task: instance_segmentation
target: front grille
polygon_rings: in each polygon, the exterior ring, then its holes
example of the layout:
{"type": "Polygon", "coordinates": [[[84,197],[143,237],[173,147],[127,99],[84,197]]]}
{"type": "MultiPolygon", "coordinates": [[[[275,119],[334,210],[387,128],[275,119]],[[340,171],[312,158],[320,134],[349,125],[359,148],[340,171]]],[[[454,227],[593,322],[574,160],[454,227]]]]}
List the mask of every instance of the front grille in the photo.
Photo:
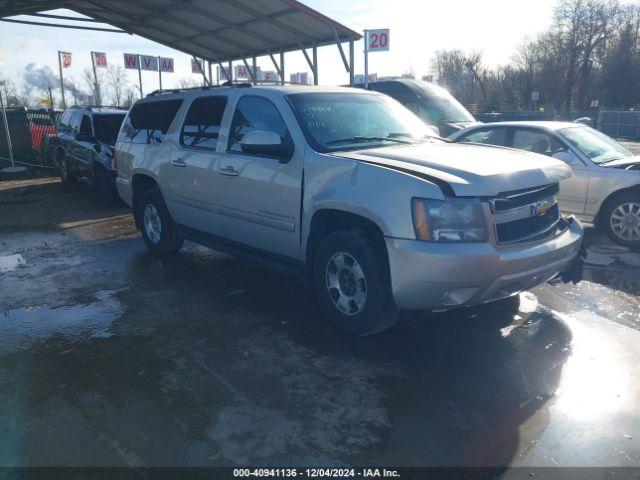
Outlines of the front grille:
{"type": "Polygon", "coordinates": [[[557,195],[559,191],[559,185],[556,183],[547,186],[515,191],[501,193],[492,202],[494,212],[501,212],[532,204],[537,201],[557,195]]]}
{"type": "Polygon", "coordinates": [[[499,243],[512,243],[527,240],[533,240],[543,235],[548,231],[552,229],[559,220],[559,212],[558,205],[554,204],[544,215],[534,216],[496,225],[497,239],[499,243]]]}
{"type": "Polygon", "coordinates": [[[559,188],[558,184],[552,184],[546,186],[504,193],[499,195],[491,201],[491,207],[495,223],[496,242],[502,244],[532,241],[545,237],[553,232],[560,218],[559,209],[556,198],[559,188]]]}

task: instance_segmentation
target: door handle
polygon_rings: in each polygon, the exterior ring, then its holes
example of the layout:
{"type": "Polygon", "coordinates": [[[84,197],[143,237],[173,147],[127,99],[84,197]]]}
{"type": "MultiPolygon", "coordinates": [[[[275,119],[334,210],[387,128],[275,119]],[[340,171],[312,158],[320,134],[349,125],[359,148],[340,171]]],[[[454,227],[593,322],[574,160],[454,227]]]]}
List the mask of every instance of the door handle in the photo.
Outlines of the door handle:
{"type": "Polygon", "coordinates": [[[176,159],[174,159],[170,161],[170,164],[173,166],[183,168],[187,166],[186,162],[184,161],[180,158],[176,159]]]}
{"type": "Polygon", "coordinates": [[[238,176],[239,172],[232,166],[227,166],[225,167],[220,169],[219,171],[222,175],[229,176],[238,176]]]}

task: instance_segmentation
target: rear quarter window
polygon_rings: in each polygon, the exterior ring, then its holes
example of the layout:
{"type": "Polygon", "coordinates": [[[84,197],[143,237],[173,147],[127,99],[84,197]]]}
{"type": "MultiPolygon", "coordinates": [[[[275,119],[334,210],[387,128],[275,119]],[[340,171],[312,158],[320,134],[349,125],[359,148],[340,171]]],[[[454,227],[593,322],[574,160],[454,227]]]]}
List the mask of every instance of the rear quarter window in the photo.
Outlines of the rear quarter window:
{"type": "Polygon", "coordinates": [[[161,144],[164,140],[166,134],[184,100],[164,100],[160,101],[139,103],[133,106],[124,122],[118,138],[119,142],[143,144],[161,144]]]}

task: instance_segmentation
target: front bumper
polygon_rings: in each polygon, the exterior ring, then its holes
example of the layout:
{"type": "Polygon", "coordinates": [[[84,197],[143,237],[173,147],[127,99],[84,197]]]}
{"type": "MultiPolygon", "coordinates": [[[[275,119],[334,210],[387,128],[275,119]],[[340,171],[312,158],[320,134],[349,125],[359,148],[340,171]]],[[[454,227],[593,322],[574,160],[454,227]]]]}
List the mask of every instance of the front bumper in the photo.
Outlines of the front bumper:
{"type": "Polygon", "coordinates": [[[567,228],[557,235],[540,242],[505,246],[497,246],[490,243],[439,243],[390,238],[385,238],[389,259],[393,297],[397,306],[402,309],[415,309],[438,310],[483,303],[507,297],[546,282],[568,267],[580,251],[583,235],[582,226],[574,219],[569,217],[567,228]]]}

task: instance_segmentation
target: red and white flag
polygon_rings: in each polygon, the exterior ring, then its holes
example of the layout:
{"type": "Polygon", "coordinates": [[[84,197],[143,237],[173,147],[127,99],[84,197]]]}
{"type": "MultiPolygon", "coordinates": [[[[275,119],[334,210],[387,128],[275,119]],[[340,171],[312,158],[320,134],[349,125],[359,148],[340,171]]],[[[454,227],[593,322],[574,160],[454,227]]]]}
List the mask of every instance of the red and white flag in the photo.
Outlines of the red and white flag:
{"type": "Polygon", "coordinates": [[[72,64],[72,53],[66,52],[59,52],[62,68],[70,68],[72,64]]]}
{"type": "Polygon", "coordinates": [[[106,53],[102,52],[92,52],[92,57],[93,63],[96,68],[106,68],[107,66],[107,60],[106,53]]]}
{"type": "Polygon", "coordinates": [[[124,53],[124,65],[125,69],[133,69],[137,70],[139,67],[139,58],[138,54],[136,54],[124,53]]]}
{"type": "Polygon", "coordinates": [[[192,73],[199,74],[203,73],[203,66],[202,61],[192,58],[191,61],[191,65],[192,73]]]}

